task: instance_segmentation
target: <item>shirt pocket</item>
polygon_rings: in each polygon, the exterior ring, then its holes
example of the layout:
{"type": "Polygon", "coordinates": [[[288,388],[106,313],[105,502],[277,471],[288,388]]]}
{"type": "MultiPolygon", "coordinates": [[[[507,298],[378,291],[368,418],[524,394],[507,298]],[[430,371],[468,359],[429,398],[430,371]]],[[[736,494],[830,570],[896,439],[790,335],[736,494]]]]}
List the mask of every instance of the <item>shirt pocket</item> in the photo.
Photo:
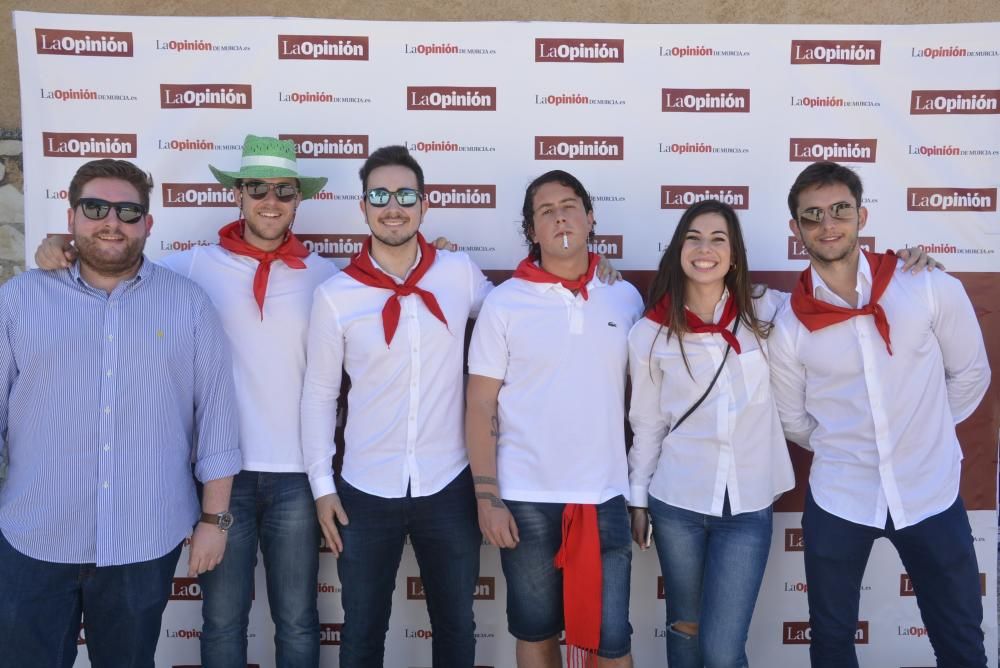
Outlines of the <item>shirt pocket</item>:
{"type": "Polygon", "coordinates": [[[738,356],[747,404],[770,401],[769,365],[761,349],[747,350],[738,356]]]}

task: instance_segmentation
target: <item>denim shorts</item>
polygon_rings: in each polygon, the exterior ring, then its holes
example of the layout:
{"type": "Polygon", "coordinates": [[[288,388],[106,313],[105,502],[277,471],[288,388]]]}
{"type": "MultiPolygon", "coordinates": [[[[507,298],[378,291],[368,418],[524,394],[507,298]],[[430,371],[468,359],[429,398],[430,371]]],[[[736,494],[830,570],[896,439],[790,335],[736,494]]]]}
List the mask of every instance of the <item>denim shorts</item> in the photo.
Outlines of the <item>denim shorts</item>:
{"type": "MultiPolygon", "coordinates": [[[[500,550],[501,562],[507,585],[507,611],[509,632],[517,639],[538,642],[558,635],[565,627],[563,613],[563,572],[555,567],[553,561],[562,541],[562,515],[565,504],[515,501],[504,500],[516,522],[520,539],[516,548],[500,550]]],[[[629,517],[624,497],[618,496],[597,506],[603,577],[601,634],[598,655],[605,658],[620,658],[629,654],[632,628],[628,621],[631,560],[632,555],[629,517]]]]}

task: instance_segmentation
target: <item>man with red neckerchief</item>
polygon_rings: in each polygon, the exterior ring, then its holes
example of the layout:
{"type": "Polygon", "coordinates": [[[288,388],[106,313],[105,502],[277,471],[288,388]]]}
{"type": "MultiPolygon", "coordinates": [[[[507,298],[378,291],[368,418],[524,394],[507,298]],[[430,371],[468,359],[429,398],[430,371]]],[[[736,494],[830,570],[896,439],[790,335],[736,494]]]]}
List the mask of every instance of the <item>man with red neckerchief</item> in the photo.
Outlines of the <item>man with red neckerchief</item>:
{"type": "Polygon", "coordinates": [[[810,657],[814,668],[858,667],[854,646],[862,579],[874,540],[883,536],[893,543],[913,583],[920,612],[940,667],[986,667],[979,574],[968,517],[959,494],[962,453],[954,427],[973,412],[989,385],[990,371],[976,315],[961,283],[941,272],[899,273],[895,255],[861,252],[857,235],[867,222],[860,179],[853,171],[834,162],[810,164],[798,177],[789,192],[790,230],[809,252],[810,263],[793,292],[789,307],[779,313],[769,342],[773,393],[787,437],[814,452],[807,498],[802,520],[811,631],[810,657]]]}
{"type": "Polygon", "coordinates": [[[372,152],[360,171],[364,197],[359,205],[372,234],[346,269],[316,289],[309,333],[307,370],[301,410],[304,454],[321,527],[329,546],[337,554],[344,612],[339,662],[342,668],[382,667],[393,592],[404,543],[408,535],[419,565],[431,621],[433,666],[443,668],[472,668],[475,657],[473,602],[478,577],[481,540],[462,430],[462,382],[465,330],[468,318],[476,314],[492,285],[465,253],[437,253],[418,231],[428,207],[421,167],[403,146],[387,146],[372,152]],[[336,402],[341,392],[342,367],[350,378],[343,469],[336,482],[330,465],[335,449],[336,402]]]}
{"type": "Polygon", "coordinates": [[[305,370],[305,342],[314,289],[338,271],[332,262],[308,251],[291,230],[299,204],[319,193],[328,179],[299,175],[292,141],[247,135],[239,172],[228,172],[209,166],[219,183],[232,189],[240,217],[219,230],[219,244],[164,256],[161,263],[201,284],[209,293],[233,345],[244,467],[234,480],[233,511],[237,521],[230,535],[230,548],[220,569],[201,578],[204,596],[201,656],[205,668],[222,668],[247,664],[247,622],[253,598],[255,569],[258,544],[263,558],[270,610],[275,624],[275,660],[277,666],[319,666],[319,625],[317,601],[319,531],[301,450],[298,406],[305,370]]]}
{"type": "Polygon", "coordinates": [[[598,258],[587,250],[594,223],[591,199],[581,183],[570,174],[557,170],[538,177],[525,191],[523,229],[532,252],[517,268],[512,279],[497,287],[484,303],[473,334],[470,350],[466,439],[476,487],[480,528],[489,542],[499,547],[508,591],[508,628],[517,640],[518,668],[561,666],[559,633],[565,628],[571,666],[631,666],[628,613],[631,552],[629,519],[626,504],[629,492],[623,424],[628,331],[642,312],[642,299],[629,283],[604,284],[594,276],[598,258]]]}

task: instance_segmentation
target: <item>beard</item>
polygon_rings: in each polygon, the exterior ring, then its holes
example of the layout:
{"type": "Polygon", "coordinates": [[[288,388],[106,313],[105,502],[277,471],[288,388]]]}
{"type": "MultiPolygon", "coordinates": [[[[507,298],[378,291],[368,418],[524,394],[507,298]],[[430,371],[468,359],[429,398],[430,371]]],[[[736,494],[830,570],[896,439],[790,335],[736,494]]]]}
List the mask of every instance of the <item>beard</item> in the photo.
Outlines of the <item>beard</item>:
{"type": "Polygon", "coordinates": [[[821,265],[830,265],[844,260],[850,257],[856,252],[859,245],[859,230],[855,228],[849,238],[845,238],[846,246],[841,249],[836,249],[832,248],[823,250],[817,242],[807,242],[803,234],[801,238],[806,251],[811,258],[821,265]]]}
{"type": "Polygon", "coordinates": [[[822,265],[830,265],[844,260],[853,255],[858,247],[858,240],[856,236],[844,250],[834,250],[827,252],[822,252],[811,244],[804,244],[807,252],[810,257],[822,265]]]}
{"type": "Polygon", "coordinates": [[[261,220],[254,213],[249,216],[244,214],[244,224],[247,230],[248,230],[259,239],[266,241],[273,241],[284,240],[289,233],[294,222],[294,214],[289,220],[287,224],[277,227],[269,226],[261,220]]]}
{"type": "Polygon", "coordinates": [[[372,234],[374,238],[384,245],[390,247],[400,247],[405,245],[413,239],[417,233],[417,229],[407,235],[403,236],[393,237],[377,233],[373,229],[372,234]]]}
{"type": "Polygon", "coordinates": [[[419,217],[416,226],[409,230],[404,227],[400,229],[390,229],[388,230],[369,224],[369,228],[373,238],[385,246],[390,247],[401,247],[408,243],[419,233],[420,221],[419,217]]]}
{"type": "Polygon", "coordinates": [[[74,243],[79,256],[79,261],[100,275],[112,277],[129,273],[141,264],[146,237],[135,238],[125,237],[124,244],[116,248],[110,248],[103,244],[95,235],[86,236],[76,233],[74,237],[74,243]]]}
{"type": "Polygon", "coordinates": [[[266,229],[251,223],[245,218],[246,229],[259,239],[265,241],[282,241],[290,234],[290,226],[270,231],[266,229]]]}

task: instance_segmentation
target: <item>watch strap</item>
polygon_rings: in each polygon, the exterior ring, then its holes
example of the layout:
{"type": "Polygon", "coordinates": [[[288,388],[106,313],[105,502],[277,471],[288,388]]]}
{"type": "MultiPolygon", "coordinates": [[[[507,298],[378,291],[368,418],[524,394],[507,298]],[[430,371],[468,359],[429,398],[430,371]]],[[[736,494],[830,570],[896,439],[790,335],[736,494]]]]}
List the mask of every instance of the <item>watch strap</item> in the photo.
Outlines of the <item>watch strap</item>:
{"type": "Polygon", "coordinates": [[[232,514],[228,511],[224,511],[219,513],[214,513],[202,512],[200,517],[199,522],[209,524],[217,527],[221,531],[225,532],[232,526],[233,520],[232,514]]]}

